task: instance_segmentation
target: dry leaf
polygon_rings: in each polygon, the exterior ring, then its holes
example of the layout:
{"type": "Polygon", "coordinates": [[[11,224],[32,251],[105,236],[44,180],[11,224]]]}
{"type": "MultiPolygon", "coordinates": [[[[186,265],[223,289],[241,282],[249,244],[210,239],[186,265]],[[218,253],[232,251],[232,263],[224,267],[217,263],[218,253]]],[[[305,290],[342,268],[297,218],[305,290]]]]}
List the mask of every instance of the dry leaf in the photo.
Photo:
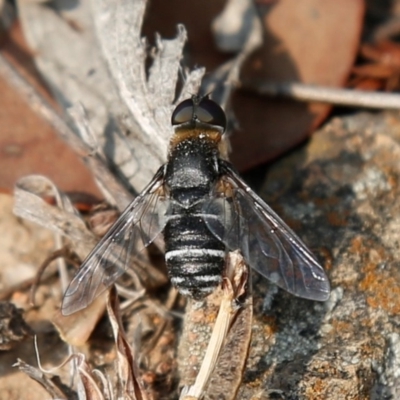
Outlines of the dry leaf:
{"type": "Polygon", "coordinates": [[[256,94],[251,93],[253,87],[257,93],[257,86],[265,82],[280,82],[291,81],[326,86],[339,87],[345,84],[356,56],[363,22],[364,2],[360,0],[349,2],[345,0],[331,0],[322,2],[317,0],[282,0],[259,7],[264,28],[264,44],[248,60],[242,71],[241,77],[242,85],[250,90],[248,93],[237,92],[233,100],[233,107],[241,128],[232,137],[232,160],[239,169],[247,169],[276,157],[303,141],[326,117],[332,106],[324,104],[300,104],[292,101],[263,98],[256,94]]]}

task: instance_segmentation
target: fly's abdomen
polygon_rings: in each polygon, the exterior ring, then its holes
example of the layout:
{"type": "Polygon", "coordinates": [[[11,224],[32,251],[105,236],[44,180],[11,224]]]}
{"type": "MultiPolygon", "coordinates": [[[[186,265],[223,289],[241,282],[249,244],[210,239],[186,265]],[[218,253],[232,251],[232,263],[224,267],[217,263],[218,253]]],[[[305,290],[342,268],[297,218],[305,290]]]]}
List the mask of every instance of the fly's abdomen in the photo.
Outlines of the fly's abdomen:
{"type": "Polygon", "coordinates": [[[167,267],[171,281],[183,295],[199,299],[211,293],[220,282],[221,282],[225,259],[225,246],[217,239],[212,234],[208,229],[203,219],[199,216],[187,214],[170,215],[164,231],[164,236],[166,248],[165,258],[167,267]]]}

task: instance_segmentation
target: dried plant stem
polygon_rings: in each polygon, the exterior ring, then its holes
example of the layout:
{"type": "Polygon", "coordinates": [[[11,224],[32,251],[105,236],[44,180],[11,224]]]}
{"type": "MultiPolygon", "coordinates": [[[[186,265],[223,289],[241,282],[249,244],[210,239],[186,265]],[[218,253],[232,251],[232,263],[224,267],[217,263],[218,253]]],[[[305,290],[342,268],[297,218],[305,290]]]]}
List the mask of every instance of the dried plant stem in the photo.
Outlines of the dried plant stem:
{"type": "Polygon", "coordinates": [[[39,268],[33,281],[30,290],[30,302],[32,306],[35,306],[35,297],[36,291],[39,285],[43,275],[45,271],[51,262],[61,257],[65,259],[70,263],[74,264],[79,265],[79,260],[77,255],[73,253],[65,246],[55,251],[49,256],[45,260],[39,268]]]}
{"type": "Polygon", "coordinates": [[[221,351],[226,343],[227,337],[233,321],[242,309],[238,305],[237,299],[245,295],[248,296],[247,286],[248,280],[248,270],[239,251],[235,251],[230,253],[227,259],[226,274],[222,287],[222,296],[217,317],[204,358],[194,384],[192,386],[184,388],[180,398],[183,400],[198,400],[203,398],[207,386],[210,382],[211,375],[215,370],[221,351]]]}
{"type": "Polygon", "coordinates": [[[67,394],[62,391],[65,389],[65,385],[63,389],[57,384],[57,382],[52,380],[45,375],[41,370],[31,366],[19,358],[13,367],[18,367],[20,371],[24,372],[26,374],[41,385],[50,395],[52,399],[65,399],[72,394],[69,388],[67,394]]]}
{"type": "Polygon", "coordinates": [[[314,102],[319,102],[352,107],[360,107],[382,109],[400,109],[400,95],[397,94],[372,92],[348,89],[341,89],[317,86],[307,84],[291,82],[283,82],[281,83],[271,82],[255,86],[243,84],[243,88],[254,90],[263,95],[285,97],[301,101],[314,102]]]}
{"type": "Polygon", "coordinates": [[[212,335],[202,364],[194,385],[190,387],[183,400],[201,399],[205,390],[205,388],[209,381],[212,371],[213,371],[224,342],[227,336],[230,325],[235,314],[232,305],[232,296],[223,296],[221,303],[220,308],[212,335]]]}

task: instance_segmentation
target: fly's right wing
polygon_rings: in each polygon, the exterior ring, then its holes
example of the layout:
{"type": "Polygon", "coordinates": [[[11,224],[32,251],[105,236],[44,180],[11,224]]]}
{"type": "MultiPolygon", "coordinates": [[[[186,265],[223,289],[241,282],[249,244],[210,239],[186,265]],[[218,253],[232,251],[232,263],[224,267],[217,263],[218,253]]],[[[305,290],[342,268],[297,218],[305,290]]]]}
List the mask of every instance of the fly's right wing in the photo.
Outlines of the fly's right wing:
{"type": "Polygon", "coordinates": [[[161,167],[150,183],[144,190],[127,208],[87,257],[70,283],[64,295],[61,310],[63,315],[69,315],[88,306],[92,301],[110,286],[124,273],[131,263],[131,256],[134,251],[139,251],[151,243],[165,227],[165,212],[169,204],[164,192],[163,183],[164,172],[161,167]]]}
{"type": "Polygon", "coordinates": [[[220,161],[223,175],[213,194],[203,208],[203,217],[210,231],[231,250],[240,250],[247,263],[258,272],[272,282],[289,292],[297,296],[314,300],[325,301],[329,297],[330,289],[329,281],[324,270],[313,255],[299,238],[265,202],[250,189],[228,163],[220,161]]]}

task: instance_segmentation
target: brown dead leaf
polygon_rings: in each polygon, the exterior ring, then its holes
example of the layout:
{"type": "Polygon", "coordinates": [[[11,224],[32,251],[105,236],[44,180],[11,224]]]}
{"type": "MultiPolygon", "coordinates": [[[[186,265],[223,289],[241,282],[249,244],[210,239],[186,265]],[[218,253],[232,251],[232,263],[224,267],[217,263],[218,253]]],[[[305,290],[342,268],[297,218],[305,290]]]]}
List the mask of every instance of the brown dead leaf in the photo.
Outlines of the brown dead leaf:
{"type": "MultiPolygon", "coordinates": [[[[357,52],[363,19],[364,5],[363,0],[357,0],[350,3],[345,0],[332,0],[321,2],[317,0],[282,0],[278,1],[257,2],[262,18],[265,30],[264,45],[251,59],[242,74],[245,85],[257,86],[257,82],[271,81],[298,81],[336,87],[344,85],[357,52]]],[[[232,136],[232,160],[239,169],[246,169],[276,157],[305,139],[310,133],[329,113],[331,106],[319,104],[302,104],[285,100],[272,100],[248,93],[237,93],[234,97],[234,109],[241,128],[232,136]]],[[[143,32],[152,41],[156,31],[167,37],[174,36],[177,23],[184,23],[188,31],[189,40],[185,62],[194,65],[205,65],[208,71],[215,69],[232,56],[218,51],[211,32],[212,22],[221,12],[227,1],[205,2],[185,2],[181,0],[172,0],[168,2],[153,0],[147,12],[143,32]]]]}
{"type": "MultiPolygon", "coordinates": [[[[26,102],[7,81],[0,77],[0,185],[1,189],[11,189],[18,178],[29,174],[36,173],[48,176],[61,188],[66,191],[84,192],[93,194],[98,197],[102,197],[89,172],[71,148],[60,139],[49,125],[34,112],[26,102]]],[[[8,37],[2,41],[0,51],[15,67],[50,103],[52,100],[43,82],[33,64],[33,56],[24,39],[19,24],[15,23],[9,33],[8,37]]]]}
{"type": "MultiPolygon", "coordinates": [[[[335,87],[344,85],[356,55],[363,21],[364,2],[360,0],[349,2],[345,0],[331,0],[327,1],[309,0],[300,1],[292,0],[281,0],[270,4],[259,6],[264,27],[264,44],[248,61],[242,71],[241,79],[245,87],[257,90],[257,85],[264,82],[278,82],[291,81],[335,87]]],[[[249,168],[278,156],[302,141],[324,120],[332,107],[325,104],[301,104],[285,100],[266,99],[251,93],[237,93],[234,99],[234,109],[240,124],[240,130],[232,136],[233,153],[232,160],[241,169],[249,168]]]]}

